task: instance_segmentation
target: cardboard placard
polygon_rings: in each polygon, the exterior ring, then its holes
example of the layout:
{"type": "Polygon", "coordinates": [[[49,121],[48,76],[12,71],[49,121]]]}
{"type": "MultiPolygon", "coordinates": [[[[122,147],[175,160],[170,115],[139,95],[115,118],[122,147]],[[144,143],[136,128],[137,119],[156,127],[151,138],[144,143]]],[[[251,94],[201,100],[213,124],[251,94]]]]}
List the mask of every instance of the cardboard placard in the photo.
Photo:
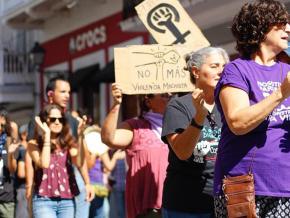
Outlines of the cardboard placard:
{"type": "Polygon", "coordinates": [[[128,94],[143,94],[156,93],[179,92],[187,92],[192,91],[194,87],[190,81],[190,75],[189,71],[184,70],[185,64],[184,56],[189,52],[188,49],[182,46],[142,45],[138,45],[134,46],[130,46],[125,48],[114,48],[115,68],[115,78],[117,83],[121,86],[123,93],[128,94]]]}
{"type": "Polygon", "coordinates": [[[174,0],[146,0],[141,3],[135,7],[139,17],[146,27],[151,34],[158,43],[163,45],[182,44],[190,47],[192,51],[197,50],[201,48],[209,46],[210,44],[196,24],[195,24],[179,2],[180,1],[174,0]]]}

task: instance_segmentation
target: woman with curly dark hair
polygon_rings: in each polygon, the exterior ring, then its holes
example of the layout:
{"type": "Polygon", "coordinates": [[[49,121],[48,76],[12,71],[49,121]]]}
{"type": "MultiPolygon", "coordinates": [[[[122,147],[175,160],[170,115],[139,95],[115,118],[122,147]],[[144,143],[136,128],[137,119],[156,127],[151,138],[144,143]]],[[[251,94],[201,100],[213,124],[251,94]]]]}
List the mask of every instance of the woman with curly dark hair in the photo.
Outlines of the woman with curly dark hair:
{"type": "Polygon", "coordinates": [[[63,111],[58,105],[52,104],[48,104],[44,109],[35,119],[37,125],[34,139],[30,140],[28,144],[28,150],[35,166],[35,177],[34,196],[32,202],[34,218],[59,217],[59,218],[68,217],[74,217],[74,212],[75,208],[74,201],[74,196],[78,195],[79,192],[73,172],[72,163],[78,165],[77,157],[78,155],[78,146],[75,139],[70,132],[70,128],[63,111]]]}
{"type": "Polygon", "coordinates": [[[216,217],[227,217],[226,202],[222,192],[222,179],[226,176],[236,176],[248,173],[250,168],[253,173],[255,182],[256,208],[257,217],[289,217],[290,209],[290,163],[289,159],[290,131],[290,66],[277,60],[277,55],[288,47],[288,36],[290,32],[289,16],[284,5],[277,0],[257,0],[243,6],[238,14],[234,19],[232,27],[232,32],[237,42],[237,49],[242,57],[233,61],[226,66],[215,91],[215,97],[218,108],[221,114],[223,124],[220,142],[219,142],[217,159],[215,167],[215,180],[214,184],[216,217]]]}

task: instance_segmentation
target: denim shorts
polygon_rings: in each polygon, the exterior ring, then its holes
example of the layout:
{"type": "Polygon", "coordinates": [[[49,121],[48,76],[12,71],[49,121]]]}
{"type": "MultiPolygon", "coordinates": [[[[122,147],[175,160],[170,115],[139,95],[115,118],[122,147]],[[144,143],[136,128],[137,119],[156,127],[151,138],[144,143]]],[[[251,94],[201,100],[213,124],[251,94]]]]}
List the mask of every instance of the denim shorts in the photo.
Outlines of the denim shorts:
{"type": "Polygon", "coordinates": [[[75,213],[75,204],[73,199],[52,198],[39,196],[38,195],[34,195],[32,202],[33,212],[33,216],[36,218],[66,218],[71,217],[73,218],[75,213]]]}

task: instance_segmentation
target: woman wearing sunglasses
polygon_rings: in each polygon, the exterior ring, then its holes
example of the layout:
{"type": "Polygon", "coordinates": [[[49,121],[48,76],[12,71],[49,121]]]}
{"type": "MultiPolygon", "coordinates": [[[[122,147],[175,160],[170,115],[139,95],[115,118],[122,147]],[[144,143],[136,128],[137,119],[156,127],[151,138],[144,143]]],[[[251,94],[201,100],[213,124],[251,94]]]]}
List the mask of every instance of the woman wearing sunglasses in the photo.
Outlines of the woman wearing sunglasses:
{"type": "Polygon", "coordinates": [[[163,184],[166,172],[168,153],[168,146],[161,141],[162,118],[167,104],[170,98],[170,94],[156,94],[142,95],[139,100],[140,104],[141,112],[139,117],[127,120],[123,122],[117,127],[118,117],[122,99],[122,92],[119,84],[112,84],[112,94],[114,98],[114,103],[111,110],[105,119],[101,133],[103,142],[112,148],[125,149],[127,162],[129,168],[127,173],[125,194],[126,214],[127,218],[161,217],[160,209],[161,205],[163,184]]]}
{"type": "Polygon", "coordinates": [[[78,165],[77,161],[78,147],[77,143],[74,137],[71,135],[69,126],[62,110],[58,105],[52,104],[46,106],[39,116],[35,116],[36,126],[34,139],[29,141],[28,150],[34,163],[35,168],[35,178],[34,195],[32,203],[33,209],[33,214],[35,218],[49,218],[56,217],[61,218],[70,217],[74,217],[74,196],[78,195],[79,192],[73,172],[72,163],[78,165]]]}

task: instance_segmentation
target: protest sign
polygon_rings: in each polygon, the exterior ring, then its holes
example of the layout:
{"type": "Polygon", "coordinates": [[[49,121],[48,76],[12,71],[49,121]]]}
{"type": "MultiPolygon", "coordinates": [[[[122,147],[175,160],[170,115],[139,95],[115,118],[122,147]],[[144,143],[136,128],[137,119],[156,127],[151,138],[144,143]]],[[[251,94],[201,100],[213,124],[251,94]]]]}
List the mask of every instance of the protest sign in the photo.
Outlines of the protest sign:
{"type": "Polygon", "coordinates": [[[157,42],[158,43],[163,45],[182,44],[188,46],[193,51],[211,45],[208,41],[204,36],[201,31],[184,9],[180,3],[176,0],[145,0],[140,4],[135,7],[139,17],[149,31],[157,42]]]}
{"type": "Polygon", "coordinates": [[[134,46],[130,46],[125,48],[114,48],[115,62],[115,75],[116,81],[121,87],[124,94],[142,94],[155,93],[178,92],[187,92],[193,90],[193,86],[190,81],[190,75],[189,71],[184,70],[185,64],[184,55],[188,52],[188,48],[181,46],[143,45],[138,45],[134,46]]]}

